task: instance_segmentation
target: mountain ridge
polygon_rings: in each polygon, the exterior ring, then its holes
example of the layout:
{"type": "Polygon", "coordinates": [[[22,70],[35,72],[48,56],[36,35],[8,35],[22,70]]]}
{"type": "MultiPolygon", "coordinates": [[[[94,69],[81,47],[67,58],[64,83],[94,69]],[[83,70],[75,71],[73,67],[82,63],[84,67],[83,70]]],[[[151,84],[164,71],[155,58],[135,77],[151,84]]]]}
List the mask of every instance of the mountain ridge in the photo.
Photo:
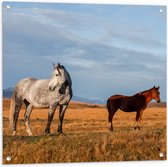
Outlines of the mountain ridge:
{"type": "MultiPolygon", "coordinates": [[[[86,98],[74,95],[72,98],[73,101],[83,102],[88,103],[101,104],[105,104],[106,103],[105,100],[97,98],[86,98]]],[[[4,88],[3,91],[3,98],[11,98],[13,93],[14,87],[6,87],[8,88],[4,88]]]]}

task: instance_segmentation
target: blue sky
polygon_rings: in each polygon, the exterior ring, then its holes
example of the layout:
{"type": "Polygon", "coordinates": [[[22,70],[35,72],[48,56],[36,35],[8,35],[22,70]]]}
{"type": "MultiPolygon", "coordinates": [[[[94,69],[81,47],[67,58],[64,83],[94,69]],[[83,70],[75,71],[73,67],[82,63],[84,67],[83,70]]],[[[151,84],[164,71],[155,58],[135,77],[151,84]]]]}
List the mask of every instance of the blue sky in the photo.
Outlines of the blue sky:
{"type": "Polygon", "coordinates": [[[5,2],[3,5],[3,59],[3,88],[13,86],[21,79],[25,77],[50,78],[53,69],[52,62],[59,62],[65,66],[70,73],[73,83],[73,91],[75,95],[87,98],[95,98],[106,99],[113,94],[122,94],[131,95],[137,92],[148,89],[156,85],[160,85],[161,98],[166,101],[166,7],[162,6],[142,6],[120,5],[71,4],[50,3],[27,3],[5,2]],[[6,5],[10,5],[10,9],[6,9],[6,5]]]}

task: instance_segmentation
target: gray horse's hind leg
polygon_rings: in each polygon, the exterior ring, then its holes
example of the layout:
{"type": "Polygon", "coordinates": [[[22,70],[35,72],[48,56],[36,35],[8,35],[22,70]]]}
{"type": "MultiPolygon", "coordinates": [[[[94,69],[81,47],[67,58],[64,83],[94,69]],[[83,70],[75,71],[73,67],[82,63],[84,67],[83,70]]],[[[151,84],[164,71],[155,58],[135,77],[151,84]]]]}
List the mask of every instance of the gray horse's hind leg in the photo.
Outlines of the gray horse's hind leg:
{"type": "Polygon", "coordinates": [[[53,118],[57,105],[52,105],[54,106],[50,106],[48,115],[48,119],[45,131],[46,134],[49,134],[50,132],[50,126],[53,119],[53,118]]]}
{"type": "Polygon", "coordinates": [[[68,104],[64,105],[60,105],[59,116],[58,129],[58,133],[60,133],[61,135],[62,131],[62,125],[64,117],[65,112],[68,106],[68,104]]]}
{"type": "Polygon", "coordinates": [[[30,137],[31,135],[32,137],[32,134],[29,123],[30,123],[30,115],[32,111],[33,107],[29,102],[25,101],[24,100],[26,107],[26,109],[24,117],[26,127],[26,131],[30,137]]]}
{"type": "Polygon", "coordinates": [[[20,111],[21,105],[22,107],[22,102],[20,101],[16,104],[15,104],[14,108],[13,121],[13,136],[16,135],[16,128],[18,117],[20,111]]]}

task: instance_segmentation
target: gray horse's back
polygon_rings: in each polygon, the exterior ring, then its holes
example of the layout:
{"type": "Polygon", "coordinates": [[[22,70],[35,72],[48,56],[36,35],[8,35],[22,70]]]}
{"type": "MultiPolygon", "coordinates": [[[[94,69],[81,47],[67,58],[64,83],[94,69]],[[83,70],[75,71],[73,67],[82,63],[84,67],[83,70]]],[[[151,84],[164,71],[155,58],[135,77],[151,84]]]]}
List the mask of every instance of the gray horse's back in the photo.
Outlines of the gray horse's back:
{"type": "Polygon", "coordinates": [[[16,84],[14,91],[15,94],[16,92],[16,96],[24,99],[25,93],[26,91],[30,90],[30,89],[33,84],[34,83],[38,80],[34,78],[25,78],[21,80],[16,84]]]}
{"type": "Polygon", "coordinates": [[[17,84],[14,91],[15,95],[15,97],[20,99],[21,100],[26,100],[31,104],[36,107],[49,107],[49,98],[48,80],[41,80],[34,78],[27,78],[20,80],[17,84]]]}

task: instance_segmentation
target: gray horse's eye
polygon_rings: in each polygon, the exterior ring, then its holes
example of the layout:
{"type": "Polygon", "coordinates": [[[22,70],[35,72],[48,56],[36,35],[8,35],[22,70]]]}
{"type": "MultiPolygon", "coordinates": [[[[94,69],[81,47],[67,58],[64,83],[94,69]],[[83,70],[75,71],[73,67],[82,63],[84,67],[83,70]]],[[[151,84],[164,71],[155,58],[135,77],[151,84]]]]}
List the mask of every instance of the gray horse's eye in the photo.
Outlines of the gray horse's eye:
{"type": "Polygon", "coordinates": [[[59,76],[59,74],[56,74],[56,76],[59,76]]]}

